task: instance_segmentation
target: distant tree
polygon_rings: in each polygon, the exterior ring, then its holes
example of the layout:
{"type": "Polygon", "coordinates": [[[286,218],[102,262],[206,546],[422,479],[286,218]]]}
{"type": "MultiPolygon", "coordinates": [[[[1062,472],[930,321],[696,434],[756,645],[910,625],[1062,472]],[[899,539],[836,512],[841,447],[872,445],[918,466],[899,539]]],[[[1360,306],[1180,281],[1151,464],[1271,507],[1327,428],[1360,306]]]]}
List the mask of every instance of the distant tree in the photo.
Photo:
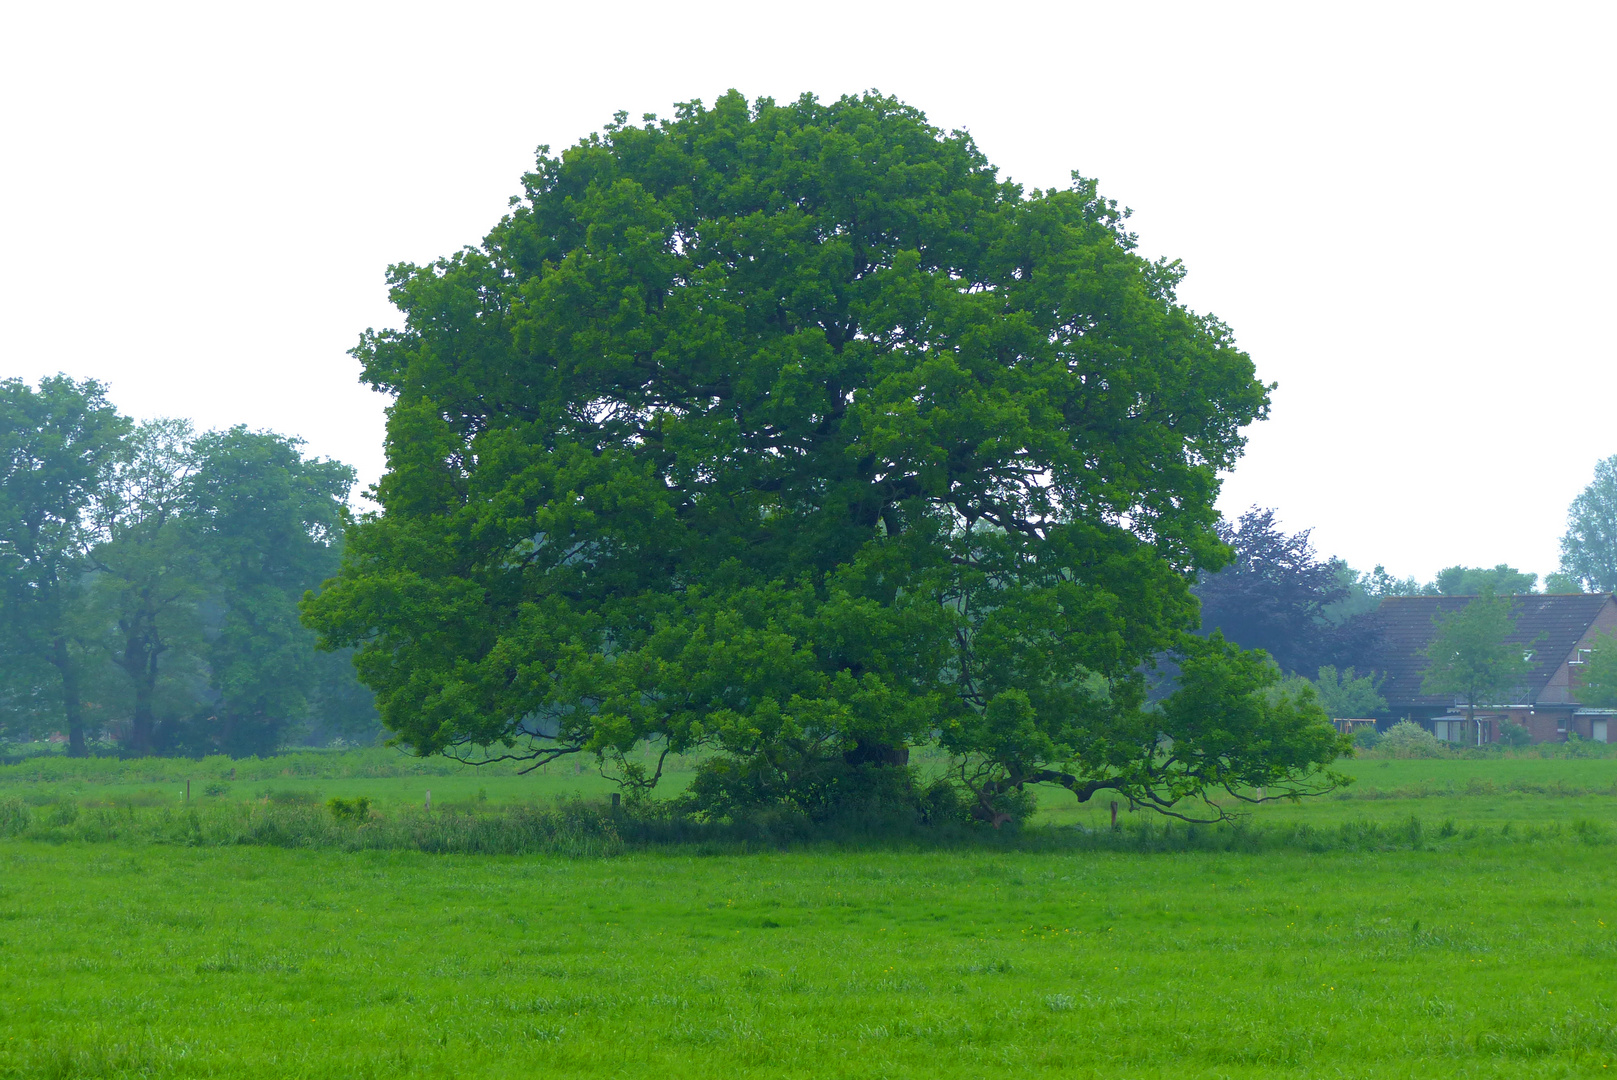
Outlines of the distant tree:
{"type": "Polygon", "coordinates": [[[354,664],[354,650],[349,648],[332,651],[318,651],[315,657],[314,681],[309,690],[309,710],[300,734],[302,741],[311,745],[330,745],[334,743],[369,745],[374,743],[383,730],[375,704],[375,694],[358,679],[354,664]]]}
{"type": "MultiPolygon", "coordinates": [[[[38,650],[19,647],[19,642],[0,643],[0,743],[31,740],[62,729],[64,713],[61,702],[61,682],[59,672],[38,650]]],[[[83,744],[83,727],[79,743],[83,744]]]]}
{"type": "Polygon", "coordinates": [[[1594,636],[1593,649],[1580,677],[1580,700],[1582,704],[1600,708],[1617,708],[1617,634],[1603,633],[1594,636]]]}
{"type": "Polygon", "coordinates": [[[1387,709],[1387,702],[1378,690],[1381,680],[1373,675],[1356,676],[1354,668],[1349,667],[1339,672],[1333,665],[1321,667],[1313,683],[1322,706],[1332,718],[1367,718],[1387,709]]]}
{"type": "Polygon", "coordinates": [[[1414,577],[1398,578],[1389,573],[1383,565],[1377,564],[1374,570],[1360,576],[1358,585],[1368,595],[1378,599],[1390,597],[1407,597],[1425,595],[1435,595],[1437,590],[1435,585],[1422,586],[1414,577]]]}
{"type": "Polygon", "coordinates": [[[1376,749],[1382,741],[1383,735],[1373,726],[1363,725],[1352,733],[1353,744],[1356,749],[1368,751],[1376,749]]]}
{"type": "MultiPolygon", "coordinates": [[[[325,675],[314,633],[301,624],[297,607],[302,596],[338,571],[344,508],[355,478],[353,469],[341,463],[303,458],[300,440],[238,427],[201,436],[190,447],[196,470],[189,480],[190,530],[202,562],[208,566],[210,621],[201,650],[217,700],[206,736],[218,750],[237,755],[268,753],[306,717],[325,675]]],[[[347,682],[358,689],[349,665],[347,682]]]]}
{"type": "Polygon", "coordinates": [[[1467,722],[1476,733],[1477,744],[1481,745],[1481,732],[1474,719],[1477,707],[1504,703],[1502,697],[1520,684],[1532,667],[1521,645],[1508,642],[1515,630],[1511,597],[1496,594],[1485,584],[1482,592],[1456,613],[1433,618],[1438,631],[1425,652],[1428,662],[1423,676],[1422,692],[1431,695],[1453,695],[1466,706],[1467,722]]]}
{"type": "Polygon", "coordinates": [[[1581,580],[1574,575],[1563,572],[1553,572],[1545,576],[1544,592],[1548,594],[1576,594],[1584,592],[1581,580]]]}
{"type": "Polygon", "coordinates": [[[32,716],[36,727],[48,715],[52,723],[66,722],[69,754],[84,755],[86,746],[81,690],[84,663],[76,618],[88,569],[86,554],[94,541],[93,514],[112,469],[122,455],[129,422],[117,414],[99,383],[58,376],[41,380],[36,390],[16,378],[0,382],[0,665],[6,669],[5,690],[12,710],[32,716]],[[47,679],[44,664],[49,664],[55,676],[47,679]]]}
{"type": "Polygon", "coordinates": [[[210,583],[211,571],[198,544],[192,515],[190,478],[198,466],[189,422],[164,418],[139,425],[129,439],[130,455],[118,464],[98,509],[103,540],[91,554],[95,570],[94,615],[105,628],[108,656],[127,678],[131,704],[126,744],[131,753],[146,754],[156,749],[159,692],[168,663],[178,657],[194,656],[203,632],[199,605],[210,583]]]}
{"type": "Polygon", "coordinates": [[[1596,464],[1594,479],[1569,507],[1567,531],[1561,542],[1561,570],[1577,579],[1591,592],[1617,592],[1617,454],[1596,464]]]}
{"type": "Polygon", "coordinates": [[[1345,598],[1324,606],[1321,614],[1328,624],[1338,627],[1376,610],[1380,605],[1382,597],[1365,588],[1365,579],[1370,576],[1356,571],[1343,560],[1334,559],[1330,561],[1335,568],[1338,582],[1346,593],[1345,598]]]}
{"type": "Polygon", "coordinates": [[[1194,590],[1200,599],[1202,632],[1220,631],[1228,639],[1250,649],[1264,649],[1286,672],[1313,671],[1338,659],[1345,649],[1344,633],[1331,619],[1332,608],[1351,598],[1350,573],[1339,561],[1319,559],[1311,543],[1309,530],[1287,535],[1278,527],[1273,509],[1253,507],[1233,523],[1221,522],[1217,531],[1235,554],[1232,561],[1217,572],[1203,575],[1194,590]]]}
{"type": "Polygon", "coordinates": [[[1538,574],[1522,572],[1502,563],[1490,568],[1451,566],[1439,572],[1434,583],[1437,594],[1448,596],[1473,596],[1488,592],[1500,596],[1528,594],[1536,591],[1538,574]]]}

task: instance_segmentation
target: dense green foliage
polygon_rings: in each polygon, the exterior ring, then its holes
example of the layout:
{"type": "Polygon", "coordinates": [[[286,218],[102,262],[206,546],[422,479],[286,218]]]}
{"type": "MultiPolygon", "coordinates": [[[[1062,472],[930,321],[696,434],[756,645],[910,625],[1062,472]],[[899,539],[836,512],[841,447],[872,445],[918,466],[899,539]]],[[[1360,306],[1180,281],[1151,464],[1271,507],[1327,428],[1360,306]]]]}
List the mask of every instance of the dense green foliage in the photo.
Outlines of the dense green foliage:
{"type": "Polygon", "coordinates": [[[70,752],[83,756],[94,736],[111,737],[124,752],[267,753],[291,739],[374,733],[374,711],[345,656],[321,653],[298,617],[298,601],[337,569],[345,502],[355,477],[346,465],[304,458],[297,440],[239,428],[196,435],[185,421],[159,420],[133,426],[108,405],[100,385],[57,377],[34,388],[13,380],[0,385],[6,471],[0,484],[0,740],[66,731],[70,752]]]}
{"type": "Polygon", "coordinates": [[[1568,516],[1568,529],[1561,542],[1561,568],[1564,574],[1582,583],[1591,592],[1617,592],[1617,454],[1596,464],[1594,479],[1570,506],[1568,516]]]}
{"type": "Polygon", "coordinates": [[[1000,820],[1028,783],[1058,782],[1084,797],[1105,788],[1160,807],[1229,784],[1318,791],[1341,745],[1310,698],[1274,700],[1268,668],[1219,641],[1197,641],[1192,579],[1224,561],[1212,500],[1268,396],[1225,326],[1176,302],[1179,265],[1140,258],[1119,210],[1088,181],[1031,194],[1000,178],[966,135],[939,133],[916,111],[882,96],[750,103],[736,93],[636,127],[620,120],[556,157],[543,152],[514,209],[476,249],[391,274],[403,329],[367,334],[357,351],[368,383],[393,395],[380,512],[352,528],[342,577],[305,609],[330,646],[353,646],[387,724],[419,752],[601,755],[633,789],[657,780],[625,756],[650,739],[676,752],[702,747],[725,755],[710,790],[784,799],[806,789],[862,784],[939,732],[982,817],[1000,820]],[[1186,684],[1158,708],[1148,703],[1150,663],[1178,651],[1186,684]]]}

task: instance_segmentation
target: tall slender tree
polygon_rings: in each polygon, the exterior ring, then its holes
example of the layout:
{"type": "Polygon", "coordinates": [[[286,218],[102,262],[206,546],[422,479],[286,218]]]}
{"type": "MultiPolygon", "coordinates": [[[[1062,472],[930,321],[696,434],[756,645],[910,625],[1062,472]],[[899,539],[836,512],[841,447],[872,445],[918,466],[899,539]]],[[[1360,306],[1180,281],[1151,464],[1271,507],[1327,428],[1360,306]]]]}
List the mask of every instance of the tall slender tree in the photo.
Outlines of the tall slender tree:
{"type": "Polygon", "coordinates": [[[1596,464],[1594,479],[1574,501],[1569,509],[1567,531],[1561,540],[1561,569],[1563,573],[1582,582],[1587,590],[1593,592],[1617,592],[1617,454],[1596,464]]]}
{"type": "Polygon", "coordinates": [[[115,469],[98,508],[103,539],[91,555],[96,572],[94,614],[106,629],[109,659],[127,676],[132,702],[126,748],[142,755],[156,749],[158,691],[166,660],[172,653],[194,649],[201,636],[201,619],[197,606],[206,593],[211,571],[197,544],[192,509],[191,477],[197,466],[191,423],[176,419],[161,419],[140,424],[129,438],[130,453],[115,469]]]}
{"type": "Polygon", "coordinates": [[[201,649],[217,696],[210,738],[220,750],[233,754],[268,753],[306,716],[325,674],[314,633],[299,622],[298,605],[302,595],[336,573],[339,564],[344,507],[356,475],[342,463],[303,458],[300,440],[238,427],[203,435],[191,446],[197,469],[189,481],[193,532],[199,552],[210,569],[209,601],[215,613],[201,649]]]}

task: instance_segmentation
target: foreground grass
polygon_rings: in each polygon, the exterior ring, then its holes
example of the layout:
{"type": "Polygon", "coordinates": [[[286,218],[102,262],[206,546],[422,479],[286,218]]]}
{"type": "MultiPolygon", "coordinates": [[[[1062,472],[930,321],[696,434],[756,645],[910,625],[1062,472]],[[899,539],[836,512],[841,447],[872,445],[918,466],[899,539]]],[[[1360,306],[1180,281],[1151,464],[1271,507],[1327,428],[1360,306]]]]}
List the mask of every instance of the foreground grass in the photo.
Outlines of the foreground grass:
{"type": "Polygon", "coordinates": [[[0,1076],[348,1077],[658,1076],[953,1077],[1049,1074],[1085,1077],[1540,1076],[1607,1075],[1617,1056],[1612,848],[1569,836],[1529,843],[1488,836],[1371,853],[1229,852],[805,851],[710,857],[640,853],[608,858],[430,856],[422,853],[0,841],[0,1076]]]}
{"type": "Polygon", "coordinates": [[[1617,1066],[1617,759],[1345,761],[1359,781],[1336,797],[1262,807],[1242,828],[1189,830],[1125,808],[1113,833],[1106,807],[1048,795],[1037,826],[1021,834],[974,831],[818,842],[799,834],[665,833],[596,802],[554,802],[605,795],[605,780],[567,768],[527,777],[369,751],[237,762],[44,762],[0,769],[0,1077],[780,1076],[785,1077],[1394,1077],[1610,1075],[1617,1066]],[[335,820],[320,799],[373,797],[378,813],[365,825],[335,820]]]}

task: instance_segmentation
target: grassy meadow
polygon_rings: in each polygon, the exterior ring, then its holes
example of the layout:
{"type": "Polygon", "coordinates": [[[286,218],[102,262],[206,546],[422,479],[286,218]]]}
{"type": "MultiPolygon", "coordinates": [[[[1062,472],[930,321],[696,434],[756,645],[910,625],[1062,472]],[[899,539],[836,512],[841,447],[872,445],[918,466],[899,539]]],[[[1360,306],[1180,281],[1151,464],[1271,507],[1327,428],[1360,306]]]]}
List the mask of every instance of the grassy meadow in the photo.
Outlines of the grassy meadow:
{"type": "Polygon", "coordinates": [[[1047,795],[1037,823],[1018,834],[832,843],[636,845],[602,808],[555,819],[530,854],[432,854],[410,839],[451,821],[526,828],[523,807],[609,790],[601,777],[563,767],[524,777],[369,751],[236,762],[26,762],[0,772],[0,884],[0,1077],[778,1076],[799,1077],[1398,1077],[1611,1075],[1617,1056],[1617,759],[1458,758],[1348,761],[1359,781],[1340,797],[1262,807],[1244,828],[1190,830],[1125,810],[1114,834],[1107,811],[1047,795]],[[320,799],[372,797],[378,821],[361,826],[330,821],[320,799]],[[594,823],[583,843],[555,839],[581,813],[594,823]]]}

